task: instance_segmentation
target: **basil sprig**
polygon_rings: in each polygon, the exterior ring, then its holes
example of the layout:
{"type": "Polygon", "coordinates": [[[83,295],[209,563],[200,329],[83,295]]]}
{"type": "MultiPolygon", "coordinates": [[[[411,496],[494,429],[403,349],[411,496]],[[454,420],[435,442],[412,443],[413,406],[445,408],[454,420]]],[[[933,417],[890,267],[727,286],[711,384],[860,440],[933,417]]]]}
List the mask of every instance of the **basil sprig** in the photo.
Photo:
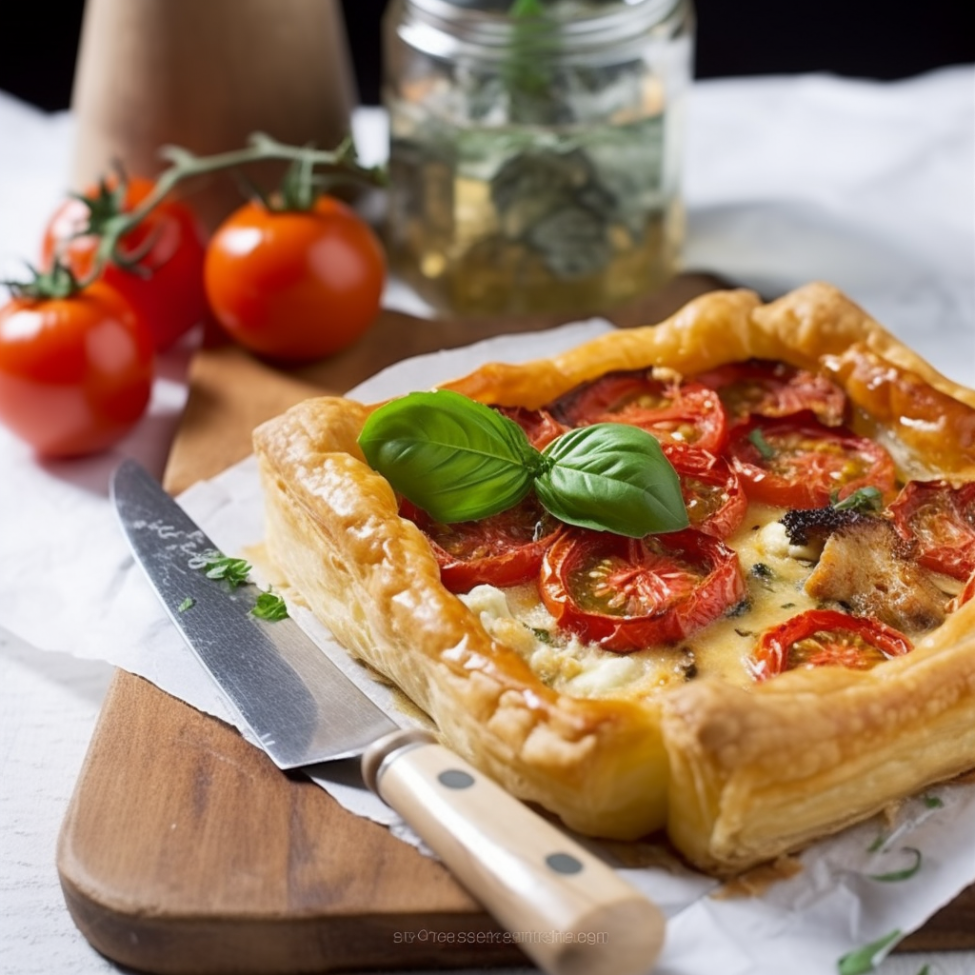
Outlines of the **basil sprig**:
{"type": "Polygon", "coordinates": [[[556,518],[573,525],[634,537],[686,528],[688,519],[676,472],[664,456],[656,439],[640,428],[618,424],[598,424],[569,431],[538,452],[518,424],[494,410],[449,390],[413,393],[384,405],[370,415],[357,441],[371,466],[386,477],[395,489],[442,524],[481,519],[511,508],[534,490],[541,504],[556,518]]]}

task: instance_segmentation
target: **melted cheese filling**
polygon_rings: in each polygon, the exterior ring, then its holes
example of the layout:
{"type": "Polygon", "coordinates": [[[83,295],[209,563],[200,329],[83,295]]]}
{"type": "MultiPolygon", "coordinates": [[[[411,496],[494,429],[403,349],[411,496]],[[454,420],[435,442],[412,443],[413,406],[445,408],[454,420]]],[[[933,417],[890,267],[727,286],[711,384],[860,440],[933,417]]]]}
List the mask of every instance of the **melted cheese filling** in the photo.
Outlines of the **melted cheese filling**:
{"type": "Polygon", "coordinates": [[[477,615],[490,636],[519,653],[543,682],[558,691],[578,697],[649,697],[672,685],[700,676],[714,677],[745,688],[754,686],[748,662],[761,632],[817,604],[802,588],[813,567],[816,553],[790,544],[783,525],[778,521],[785,509],[752,504],[740,529],[725,542],[737,552],[747,591],[745,599],[719,619],[680,642],[619,654],[557,631],[555,621],[543,605],[534,584],[502,590],[485,584],[460,597],[477,615]]]}

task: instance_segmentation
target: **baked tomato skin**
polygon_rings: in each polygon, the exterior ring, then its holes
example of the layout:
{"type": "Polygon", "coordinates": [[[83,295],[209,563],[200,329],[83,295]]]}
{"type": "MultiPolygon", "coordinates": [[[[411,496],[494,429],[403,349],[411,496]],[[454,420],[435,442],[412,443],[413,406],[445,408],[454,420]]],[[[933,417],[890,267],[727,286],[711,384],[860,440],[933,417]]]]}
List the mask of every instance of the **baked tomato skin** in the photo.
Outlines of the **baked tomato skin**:
{"type": "Polygon", "coordinates": [[[909,481],[888,509],[899,535],[915,545],[914,557],[928,569],[965,581],[975,570],[975,483],[968,483],[955,487],[945,480],[909,481]]]}
{"type": "MultiPolygon", "coordinates": [[[[203,278],[206,232],[189,206],[176,200],[165,199],[120,241],[123,254],[145,254],[138,263],[142,273],[107,264],[99,275],[128,299],[150,329],[157,351],[165,350],[193,326],[208,319],[208,310],[203,278]]],[[[81,232],[89,226],[90,208],[82,199],[70,198],[57,209],[50,219],[44,233],[41,249],[41,269],[50,270],[56,257],[80,280],[86,279],[91,272],[99,239],[95,234],[81,232]]],[[[155,186],[150,180],[132,176],[127,180],[120,212],[131,212],[155,186]]],[[[89,188],[84,196],[92,201],[100,194],[98,188],[89,188]]]]}
{"type": "Polygon", "coordinates": [[[207,250],[204,269],[206,291],[214,316],[233,338],[257,354],[282,361],[311,361],[340,351],[355,342],[373,322],[379,313],[386,272],[385,255],[373,231],[352,209],[334,198],[321,196],[305,211],[269,209],[257,202],[246,203],[227,218],[215,232],[207,250]]]}
{"type": "Polygon", "coordinates": [[[842,422],[847,404],[846,394],[842,389],[826,377],[777,361],[755,359],[744,362],[728,364],[695,376],[694,380],[716,390],[726,410],[730,423],[742,422],[753,414],[771,417],[787,416],[809,410],[825,425],[836,426],[842,422]]]}
{"type": "Polygon", "coordinates": [[[756,681],[765,680],[791,669],[810,669],[820,666],[840,666],[856,670],[867,670],[888,659],[906,654],[912,650],[912,643],[899,631],[871,617],[854,616],[835,610],[817,609],[803,612],[782,623],[765,631],[760,638],[753,658],[751,670],[756,681]]]}
{"type": "Polygon", "coordinates": [[[663,443],[687,444],[715,453],[720,453],[727,439],[727,418],[718,394],[700,383],[657,380],[645,370],[610,373],[569,391],[551,405],[550,410],[555,419],[569,427],[585,426],[606,422],[630,424],[641,427],[663,443]]]}
{"type": "Polygon", "coordinates": [[[725,459],[694,447],[678,444],[664,444],[661,451],[677,472],[691,527],[719,538],[727,538],[739,527],[747,512],[748,500],[737,475],[725,459]]]}
{"type": "Polygon", "coordinates": [[[732,429],[726,454],[752,500],[794,509],[818,508],[830,504],[834,498],[843,499],[858,489],[870,486],[878,489],[885,498],[894,492],[896,474],[893,460],[883,447],[842,427],[828,427],[821,423],[808,411],[797,415],[778,418],[756,417],[732,429]]]}
{"type": "Polygon", "coordinates": [[[623,653],[680,640],[707,625],[744,597],[745,587],[736,553],[714,537],[692,529],[637,539],[573,528],[560,535],[546,552],[540,576],[540,590],[544,603],[561,628],[608,650],[623,653]]]}
{"type": "Polygon", "coordinates": [[[466,593],[477,585],[486,584],[502,587],[517,585],[537,578],[545,551],[560,534],[564,526],[545,511],[532,495],[513,508],[480,520],[445,525],[435,521],[409,501],[402,500],[399,514],[415,523],[427,537],[438,563],[445,588],[454,593],[466,593]]]}
{"type": "Polygon", "coordinates": [[[532,410],[522,407],[493,406],[497,411],[517,423],[525,432],[531,444],[540,451],[559,436],[566,432],[569,428],[555,419],[549,411],[545,409],[532,410]]]}
{"type": "Polygon", "coordinates": [[[143,320],[123,296],[102,280],[69,297],[41,299],[14,298],[0,309],[0,420],[43,457],[68,457],[92,453],[109,447],[130,430],[144,413],[151,394],[154,352],[152,336],[143,320]]]}

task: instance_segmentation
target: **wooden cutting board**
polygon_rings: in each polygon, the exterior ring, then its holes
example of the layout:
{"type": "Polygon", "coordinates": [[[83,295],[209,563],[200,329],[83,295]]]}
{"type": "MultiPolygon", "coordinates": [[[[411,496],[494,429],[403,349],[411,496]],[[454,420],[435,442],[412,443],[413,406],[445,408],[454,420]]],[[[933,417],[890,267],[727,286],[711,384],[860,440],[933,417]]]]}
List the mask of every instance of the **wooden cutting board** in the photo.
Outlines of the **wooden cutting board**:
{"type": "MultiPolygon", "coordinates": [[[[385,829],[353,816],[300,774],[285,775],[230,727],[191,708],[138,677],[119,671],[113,680],[61,830],[57,864],[68,908],[79,929],[97,950],[125,966],[156,973],[305,973],[387,968],[452,968],[525,963],[520,951],[498,939],[499,928],[439,864],[390,836],[385,829]]],[[[374,328],[357,346],[327,361],[287,372],[261,364],[234,346],[207,346],[195,357],[190,374],[190,398],[167,465],[166,486],[173,494],[247,456],[253,427],[303,398],[326,391],[343,392],[385,366],[411,355],[465,344],[493,335],[557,325],[557,319],[459,322],[425,321],[386,311],[374,328]]],[[[920,950],[975,948],[975,890],[973,886],[901,946],[920,950]]],[[[622,327],[660,320],[694,296],[721,284],[707,275],[684,275],[663,292],[616,312],[611,318],[622,327]]]]}

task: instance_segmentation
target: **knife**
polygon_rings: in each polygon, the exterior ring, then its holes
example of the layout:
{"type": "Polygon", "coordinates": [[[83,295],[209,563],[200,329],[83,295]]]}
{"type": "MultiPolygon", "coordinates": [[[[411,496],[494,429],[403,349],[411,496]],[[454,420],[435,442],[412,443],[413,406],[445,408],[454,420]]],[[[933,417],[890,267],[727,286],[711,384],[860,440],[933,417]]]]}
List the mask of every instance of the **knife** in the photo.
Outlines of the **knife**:
{"type": "Polygon", "coordinates": [[[112,475],[111,496],[127,541],[174,625],[273,761],[282,770],[305,768],[326,762],[360,756],[364,782],[414,829],[542,970],[553,975],[644,975],[652,969],[663,942],[665,921],[656,907],[608,866],[422,730],[401,728],[348,679],[291,617],[271,622],[252,615],[259,591],[249,582],[232,589],[197,568],[217,547],[146,470],[133,460],[124,460],[112,475]]]}

